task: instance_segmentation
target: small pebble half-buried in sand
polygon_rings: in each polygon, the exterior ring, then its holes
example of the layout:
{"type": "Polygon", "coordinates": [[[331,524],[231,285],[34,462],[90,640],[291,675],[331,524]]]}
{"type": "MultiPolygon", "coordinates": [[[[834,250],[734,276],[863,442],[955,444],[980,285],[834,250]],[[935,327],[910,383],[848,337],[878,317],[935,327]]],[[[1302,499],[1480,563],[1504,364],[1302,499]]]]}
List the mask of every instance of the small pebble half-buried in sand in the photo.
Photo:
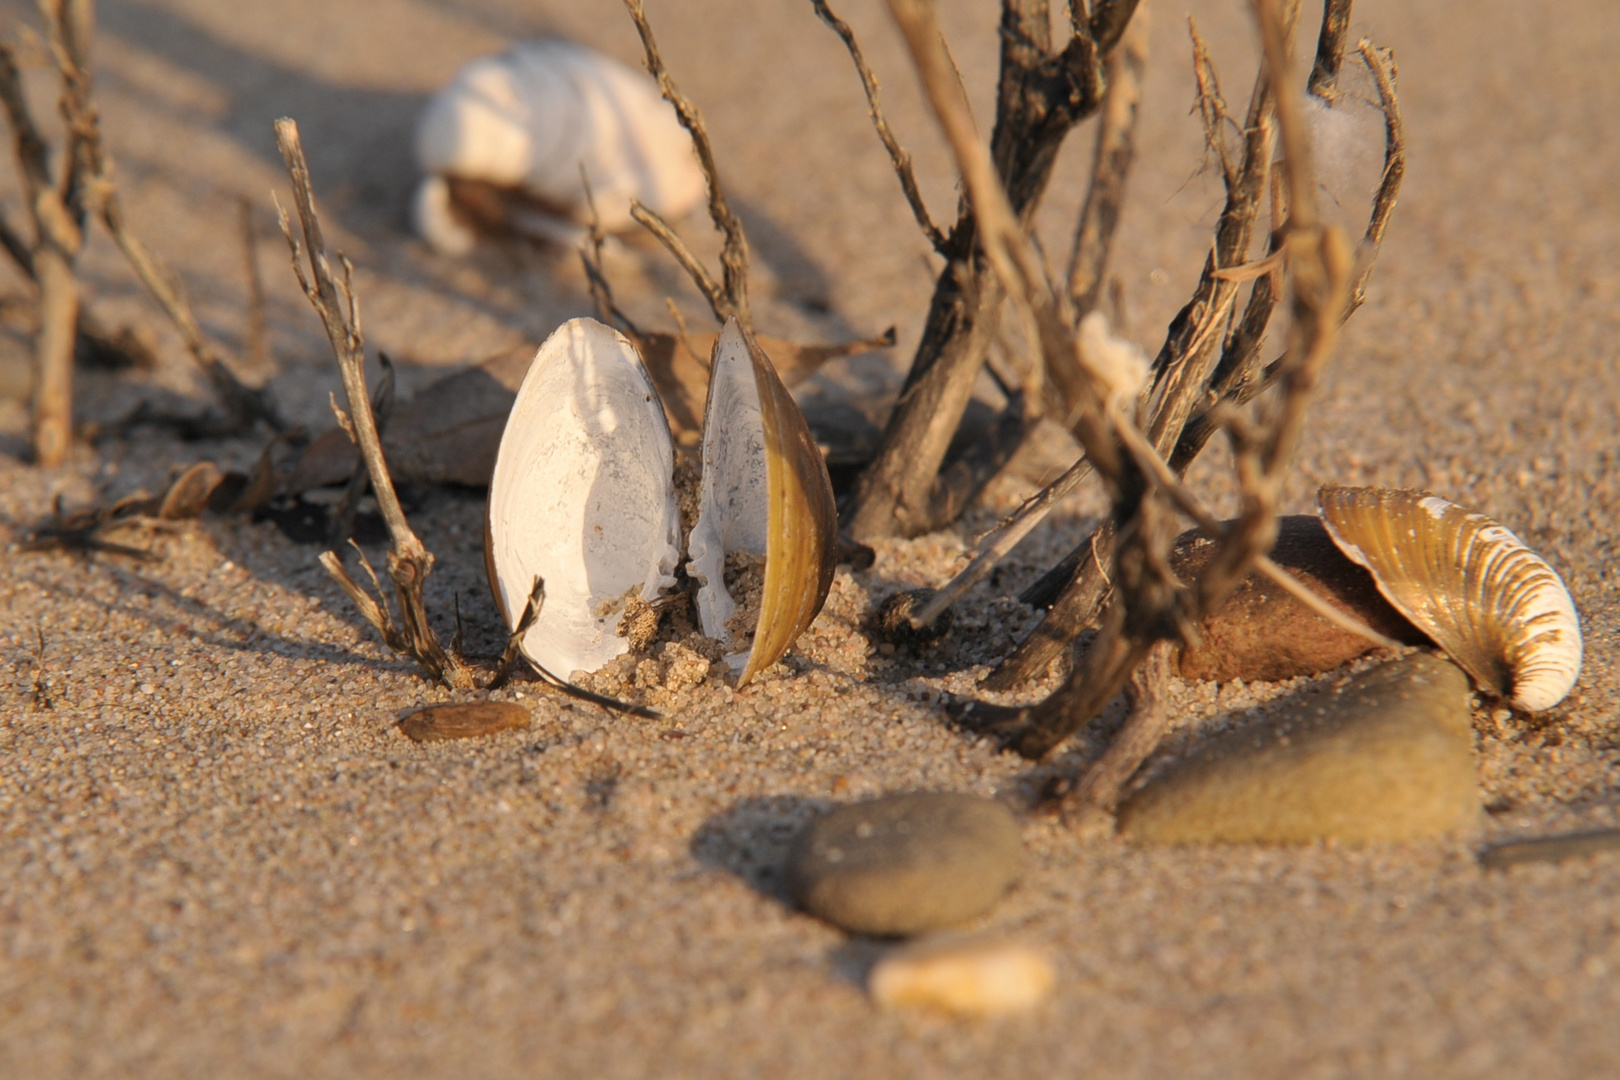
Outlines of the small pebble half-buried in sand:
{"type": "Polygon", "coordinates": [[[790,894],[804,910],[849,932],[881,936],[901,936],[927,932],[963,923],[989,910],[1020,877],[1023,856],[1020,829],[1012,814],[1000,803],[960,793],[924,792],[889,796],[842,807],[813,820],[796,839],[787,857],[786,876],[790,894]]]}
{"type": "Polygon", "coordinates": [[[440,741],[484,736],[528,726],[531,720],[528,709],[515,703],[488,701],[432,706],[410,713],[399,721],[400,730],[415,742],[440,741]]]}
{"type": "Polygon", "coordinates": [[[873,1002],[884,1010],[919,1007],[936,1009],[961,1016],[986,1016],[1028,1009],[1047,998],[1055,982],[1055,973],[1048,959],[1028,946],[1013,941],[953,938],[924,940],[890,951],[871,968],[866,985],[873,1002]]]}

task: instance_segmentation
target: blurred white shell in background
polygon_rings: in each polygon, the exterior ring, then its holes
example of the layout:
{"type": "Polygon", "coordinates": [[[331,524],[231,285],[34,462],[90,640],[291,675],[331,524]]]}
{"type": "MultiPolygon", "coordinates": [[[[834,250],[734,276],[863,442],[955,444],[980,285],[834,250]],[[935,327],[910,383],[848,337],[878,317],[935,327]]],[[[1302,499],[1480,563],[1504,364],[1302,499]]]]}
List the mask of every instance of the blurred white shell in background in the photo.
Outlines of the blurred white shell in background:
{"type": "Polygon", "coordinates": [[[1504,525],[1426,492],[1326,486],[1318,492],[1318,504],[1331,538],[1346,556],[1369,570],[1383,596],[1467,671],[1481,690],[1510,700],[1514,708],[1534,712],[1550,708],[1566,697],[1578,678],[1582,659],[1582,637],[1572,598],[1559,575],[1504,525]]]}
{"type": "Polygon", "coordinates": [[[520,229],[559,238],[590,219],[580,169],[588,176],[601,226],[610,233],[631,227],[630,202],[637,199],[668,219],[686,214],[705,197],[706,185],[689,137],[649,76],[584,46],[555,38],[514,45],[507,53],[471,60],[430,100],[418,122],[415,147],[418,164],[426,175],[412,206],[413,226],[435,249],[462,254],[475,243],[476,232],[452,211],[450,179],[476,181],[517,192],[555,219],[550,230],[542,220],[513,223],[520,229]]]}

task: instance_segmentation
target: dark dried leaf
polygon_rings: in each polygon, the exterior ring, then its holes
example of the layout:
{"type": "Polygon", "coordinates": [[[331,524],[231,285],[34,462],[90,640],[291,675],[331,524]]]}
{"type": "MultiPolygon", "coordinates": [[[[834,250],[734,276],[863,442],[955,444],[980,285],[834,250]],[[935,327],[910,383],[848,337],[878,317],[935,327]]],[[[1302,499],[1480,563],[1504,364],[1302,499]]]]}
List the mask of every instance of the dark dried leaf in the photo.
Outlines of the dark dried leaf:
{"type": "Polygon", "coordinates": [[[414,712],[399,720],[399,727],[406,736],[418,743],[480,737],[529,726],[531,719],[529,711],[516,703],[491,701],[432,706],[414,712]]]}

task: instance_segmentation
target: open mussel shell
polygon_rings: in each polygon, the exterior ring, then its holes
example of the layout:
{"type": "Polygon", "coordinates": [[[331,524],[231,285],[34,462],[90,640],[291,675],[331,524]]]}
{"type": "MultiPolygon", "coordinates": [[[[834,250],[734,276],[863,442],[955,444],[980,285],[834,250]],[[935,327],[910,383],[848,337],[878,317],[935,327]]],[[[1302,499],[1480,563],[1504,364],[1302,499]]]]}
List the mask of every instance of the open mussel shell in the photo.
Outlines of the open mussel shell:
{"type": "MultiPolygon", "coordinates": [[[[617,631],[626,602],[634,595],[651,602],[674,584],[681,543],[671,432],[652,380],[630,340],[593,319],[565,323],[541,346],[518,391],[497,453],[486,515],[486,567],[498,606],[509,628],[517,626],[536,576],[544,580],[544,603],[520,645],[530,662],[559,677],[596,670],[630,648],[617,631]]],[[[836,559],[836,519],[829,476],[801,412],[757,343],[732,320],[716,340],[705,412],[702,482],[689,547],[701,629],[732,652],[726,657],[741,686],[778,660],[818,614],[830,588],[836,559]],[[746,566],[752,592],[733,596],[726,579],[727,558],[746,566]],[[747,628],[738,621],[739,601],[759,617],[747,628]]]]}
{"type": "Polygon", "coordinates": [[[1319,490],[1318,505],[1330,535],[1347,557],[1369,569],[1384,597],[1467,671],[1481,690],[1510,701],[1515,708],[1532,712],[1551,708],[1567,695],[1579,675],[1583,644],[1573,601],[1560,576],[1504,526],[1436,496],[1414,491],[1328,486],[1319,490]]]}
{"type": "Polygon", "coordinates": [[[624,336],[592,319],[580,318],[564,323],[541,346],[520,387],[501,440],[490,486],[486,519],[486,566],[496,601],[509,628],[517,626],[536,575],[543,579],[545,594],[538,618],[522,639],[522,652],[531,662],[564,679],[575,670],[594,671],[628,649],[628,641],[616,633],[626,600],[633,594],[650,601],[674,584],[680,553],[679,517],[672,479],[674,456],[668,425],[652,383],[633,346],[624,336]]]}
{"type": "Polygon", "coordinates": [[[738,599],[725,588],[724,569],[727,556],[742,553],[764,558],[763,589],[758,598],[759,615],[751,646],[726,656],[741,686],[779,659],[819,613],[829,591],[836,562],[836,513],[828,471],[801,412],[754,338],[731,319],[715,343],[705,409],[700,510],[689,539],[690,572],[699,585],[697,605],[703,632],[730,647],[735,636],[728,624],[736,614],[738,599]]]}

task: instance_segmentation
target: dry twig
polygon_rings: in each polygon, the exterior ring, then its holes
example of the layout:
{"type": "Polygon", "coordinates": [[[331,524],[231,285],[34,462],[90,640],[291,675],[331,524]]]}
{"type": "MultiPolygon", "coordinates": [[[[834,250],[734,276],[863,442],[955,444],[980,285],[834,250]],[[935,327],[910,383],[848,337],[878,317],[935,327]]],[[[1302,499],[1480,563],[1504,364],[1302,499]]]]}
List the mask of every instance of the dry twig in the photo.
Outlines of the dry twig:
{"type": "MultiPolygon", "coordinates": [[[[1061,691],[1033,707],[1012,710],[978,709],[964,718],[970,726],[995,733],[1027,756],[1041,756],[1091,718],[1114,696],[1159,640],[1188,635],[1192,623],[1214,609],[1257,564],[1274,573],[1264,556],[1275,537],[1276,507],[1284,473],[1302,424],[1305,404],[1331,348],[1348,299],[1353,265],[1343,234],[1321,225],[1314,212],[1314,185],[1298,90],[1291,82],[1286,44],[1294,13],[1269,0],[1257,5],[1267,63],[1250,102],[1243,164],[1233,171],[1227,209],[1197,294],[1175,323],[1157,365],[1156,411],[1146,433],[1138,431],[1122,394],[1112,394],[1099,415],[1080,414],[1074,429],[1100,475],[1111,485],[1114,504],[1113,593],[1097,637],[1061,691]],[[1216,275],[1221,268],[1241,265],[1269,166],[1272,111],[1283,146],[1289,213],[1281,233],[1292,283],[1290,347],[1277,373],[1280,394],[1256,423],[1230,412],[1222,420],[1231,436],[1241,494],[1239,519],[1224,527],[1201,508],[1163,458],[1176,447],[1195,396],[1204,393],[1214,360],[1209,327],[1232,303],[1221,295],[1237,285],[1216,275]],[[1190,589],[1175,581],[1166,564],[1173,503],[1219,537],[1213,558],[1190,589]],[[1106,423],[1113,461],[1094,453],[1106,423]]],[[[1158,737],[1148,724],[1080,784],[1086,802],[1109,804],[1158,737]]],[[[1042,324],[1050,320],[1036,301],[1031,305],[1042,324]]],[[[970,190],[975,188],[973,173],[963,166],[970,190]]]]}
{"type": "Polygon", "coordinates": [[[1068,275],[1068,292],[1078,317],[1082,317],[1097,307],[1109,255],[1123,205],[1130,168],[1134,158],[1136,127],[1148,54],[1146,10],[1139,10],[1107,65],[1108,88],[1102,104],[1092,175],[1076,233],[1068,275]]]}
{"type": "Polygon", "coordinates": [[[183,422],[188,435],[232,434],[262,419],[277,431],[286,429],[264,391],[245,387],[221,353],[204,336],[177,280],[128,228],[113,179],[114,165],[102,138],[99,115],[93,99],[89,48],[95,25],[92,0],[40,0],[50,52],[61,83],[59,106],[67,130],[58,179],[51,178],[47,147],[30,114],[14,55],[9,46],[0,45],[0,95],[14,134],[14,148],[25,183],[36,239],[30,246],[9,225],[0,229],[0,241],[23,271],[37,282],[40,293],[40,315],[35,347],[34,439],[36,458],[45,465],[62,461],[71,437],[73,344],[81,337],[104,351],[123,351],[84,312],[74,268],[88,219],[99,217],[145,287],[182,335],[189,352],[205,373],[226,413],[223,419],[183,422]]]}
{"type": "MultiPolygon", "coordinates": [[[[997,316],[1005,295],[1006,276],[994,267],[975,195],[971,207],[966,201],[939,251],[948,260],[937,281],[922,339],[874,460],[860,476],[844,525],[855,538],[920,534],[948,523],[1012,456],[1027,429],[1013,412],[1025,408],[1021,401],[1008,408],[995,441],[962,468],[940,473],[945,455],[971,397],[972,384],[995,337],[997,316]]],[[[1001,60],[995,123],[987,159],[1021,232],[1035,212],[1065,134],[1101,106],[1105,84],[1105,64],[1136,9],[1136,0],[1121,0],[1071,8],[1074,34],[1059,48],[1052,42],[1048,5],[1042,0],[1003,0],[1001,27],[1001,60]]],[[[939,55],[926,79],[938,111],[936,90],[959,97],[955,64],[938,38],[927,47],[939,55]]],[[[1073,384],[1073,361],[1066,352],[1040,347],[1039,354],[1058,369],[1042,371],[1046,385],[1073,384]]],[[[1029,305],[1015,298],[1028,329],[1029,305]]],[[[968,132],[974,127],[964,105],[959,111],[968,132]]],[[[891,6],[902,22],[910,16],[891,6]]]]}
{"type": "Polygon", "coordinates": [[[390,477],[365,382],[364,349],[358,300],[352,288],[352,266],[343,258],[344,277],[341,284],[333,277],[315,207],[309,172],[295,122],[285,118],[275,122],[277,141],[290,176],[304,240],[295,237],[286,209],[278,207],[280,225],[291,252],[293,266],[301,286],[323,324],[340,367],[347,401],[347,413],[333,406],[357,445],[392,543],[387,562],[400,610],[401,625],[395,626],[375,575],[362,552],[361,559],[378,591],[375,600],[347,572],[335,550],[322,553],[321,562],[393,650],[412,656],[431,677],[454,689],[472,689],[475,684],[470,670],[457,658],[444,650],[429,622],[422,591],[435,560],[408,524],[390,477]]]}
{"type": "Polygon", "coordinates": [[[668,224],[648,208],[637,202],[632,204],[632,216],[658,238],[687,271],[710,304],[720,324],[733,316],[748,334],[754,333],[747,292],[748,249],[743,229],[725,197],[708,134],[699,110],[681,93],[664,65],[652,30],[644,12],[642,0],[625,0],[625,4],[643,43],[646,67],[675,111],[681,124],[690,134],[708,185],[708,206],[711,219],[724,238],[721,254],[722,282],[717,285],[668,224]]]}
{"type": "Polygon", "coordinates": [[[851,27],[830,10],[825,0],[812,0],[817,14],[842,40],[859,74],[868,103],[872,123],[888,154],[905,196],[919,227],[937,252],[944,253],[946,238],[932,219],[917,185],[910,155],[900,144],[889,125],[880,106],[878,81],[866,62],[851,27]]]}
{"type": "MultiPolygon", "coordinates": [[[[1281,175],[1272,172],[1272,239],[1268,256],[1258,262],[1227,267],[1205,268],[1215,280],[1235,283],[1253,276],[1255,282],[1241,318],[1226,336],[1219,358],[1177,439],[1168,461],[1177,475],[1185,470],[1218,428],[1216,418],[1231,407],[1245,405],[1270,385],[1290,361],[1286,354],[1261,377],[1258,358],[1267,325],[1282,289],[1283,231],[1287,199],[1282,192],[1281,175]]],[[[989,689],[1009,689],[1040,673],[1093,619],[1108,590],[1094,555],[1107,553],[1111,539],[1101,530],[1077,545],[1073,552],[1022,596],[1026,602],[1051,608],[1046,620],[985,681],[989,689]]],[[[1339,318],[1346,319],[1359,303],[1404,174],[1404,152],[1391,63],[1365,41],[1359,49],[1379,84],[1380,100],[1386,119],[1385,168],[1357,260],[1360,270],[1352,298],[1339,318]]],[[[1344,35],[1326,24],[1348,20],[1348,4],[1336,0],[1327,8],[1311,85],[1312,93],[1331,99],[1336,85],[1323,72],[1339,72],[1344,35]]],[[[1230,127],[1205,50],[1195,33],[1194,54],[1208,141],[1223,156],[1224,132],[1230,127]]],[[[1158,445],[1162,453],[1174,424],[1165,424],[1158,445]]],[[[1222,171],[1241,177],[1243,169],[1225,166],[1222,171]]],[[[1208,340],[1210,322],[1196,337],[1208,340]]]]}

